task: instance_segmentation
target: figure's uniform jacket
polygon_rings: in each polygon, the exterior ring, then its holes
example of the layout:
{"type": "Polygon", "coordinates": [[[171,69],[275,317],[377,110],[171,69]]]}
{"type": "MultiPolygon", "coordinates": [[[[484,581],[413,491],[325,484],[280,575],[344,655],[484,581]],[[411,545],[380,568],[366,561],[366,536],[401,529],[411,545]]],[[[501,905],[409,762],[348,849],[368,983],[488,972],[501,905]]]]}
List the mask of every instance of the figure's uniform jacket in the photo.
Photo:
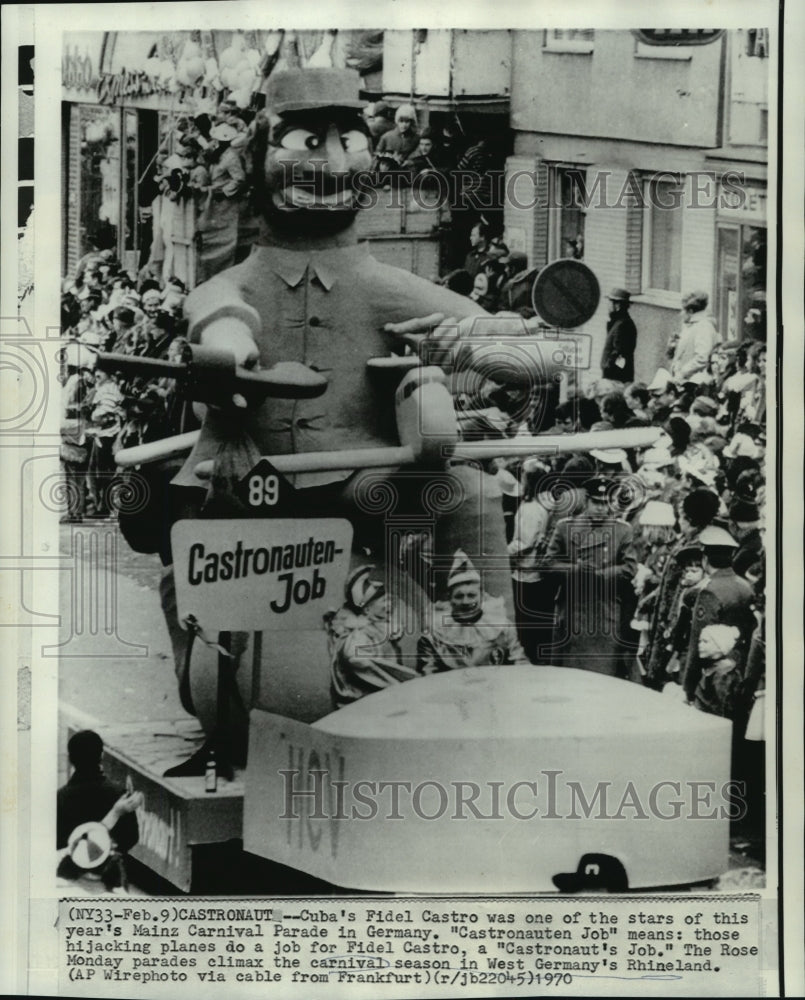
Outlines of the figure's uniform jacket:
{"type": "MultiPolygon", "coordinates": [[[[228,316],[246,323],[255,339],[263,368],[280,361],[296,361],[315,369],[328,378],[327,392],[313,400],[270,400],[245,415],[247,431],[264,455],[398,445],[393,402],[384,383],[374,380],[365,364],[371,356],[387,355],[393,338],[381,331],[384,325],[438,312],[457,319],[487,313],[474,302],[408,272],[376,261],[361,244],[319,251],[300,252],[258,245],[245,262],[219,274],[193,291],[185,302],[191,341],[198,341],[211,321],[228,316]]],[[[181,485],[198,485],[191,471],[197,462],[213,457],[220,439],[214,414],[208,413],[199,443],[177,482],[181,485]]],[[[297,475],[292,481],[295,486],[305,488],[349,477],[349,471],[297,475]]]]}

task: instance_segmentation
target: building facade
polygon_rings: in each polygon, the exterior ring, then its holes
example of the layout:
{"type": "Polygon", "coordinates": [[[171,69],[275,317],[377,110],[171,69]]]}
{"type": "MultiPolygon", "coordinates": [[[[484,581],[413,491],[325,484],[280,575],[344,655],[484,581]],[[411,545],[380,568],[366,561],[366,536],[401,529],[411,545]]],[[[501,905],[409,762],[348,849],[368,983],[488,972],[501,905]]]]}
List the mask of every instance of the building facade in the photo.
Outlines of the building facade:
{"type": "MultiPolygon", "coordinates": [[[[767,146],[769,65],[768,31],[727,31],[713,44],[654,47],[641,42],[631,31],[516,31],[513,38],[511,110],[515,154],[507,162],[506,233],[510,245],[527,253],[533,266],[562,257],[581,257],[597,274],[604,293],[612,286],[626,287],[632,295],[632,313],[639,331],[635,376],[647,381],[664,361],[669,338],[679,327],[682,294],[695,289],[707,290],[719,330],[725,341],[750,336],[748,316],[753,308],[765,314],[767,146]]],[[[604,300],[584,331],[593,337],[593,371],[604,339],[608,303],[604,300]]]]}

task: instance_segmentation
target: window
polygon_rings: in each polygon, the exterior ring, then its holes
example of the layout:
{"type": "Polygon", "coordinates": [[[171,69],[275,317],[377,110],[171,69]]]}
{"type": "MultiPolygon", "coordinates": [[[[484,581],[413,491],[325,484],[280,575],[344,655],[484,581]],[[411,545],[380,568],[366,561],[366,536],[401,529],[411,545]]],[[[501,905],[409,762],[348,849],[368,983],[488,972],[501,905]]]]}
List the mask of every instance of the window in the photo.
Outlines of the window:
{"type": "Polygon", "coordinates": [[[718,246],[717,313],[719,329],[723,339],[730,341],[752,337],[762,340],[765,334],[766,312],[766,259],[767,241],[765,228],[744,224],[718,224],[718,246]]]}
{"type": "Polygon", "coordinates": [[[545,32],[544,50],[553,52],[566,53],[591,54],[594,49],[594,37],[595,33],[593,29],[574,29],[564,30],[550,29],[545,32]]]}
{"type": "Polygon", "coordinates": [[[727,103],[727,135],[729,144],[764,146],[768,144],[768,98],[770,86],[770,64],[767,32],[763,29],[738,30],[732,33],[730,39],[727,103]]]}
{"type": "Polygon", "coordinates": [[[587,196],[586,187],[586,167],[557,166],[551,171],[550,220],[550,259],[567,258],[583,259],[584,254],[584,239],[587,196]]]}
{"type": "Polygon", "coordinates": [[[681,177],[673,178],[667,174],[660,178],[645,179],[643,186],[644,219],[643,224],[642,284],[643,292],[679,293],[681,288],[682,229],[684,184],[681,177]]]}

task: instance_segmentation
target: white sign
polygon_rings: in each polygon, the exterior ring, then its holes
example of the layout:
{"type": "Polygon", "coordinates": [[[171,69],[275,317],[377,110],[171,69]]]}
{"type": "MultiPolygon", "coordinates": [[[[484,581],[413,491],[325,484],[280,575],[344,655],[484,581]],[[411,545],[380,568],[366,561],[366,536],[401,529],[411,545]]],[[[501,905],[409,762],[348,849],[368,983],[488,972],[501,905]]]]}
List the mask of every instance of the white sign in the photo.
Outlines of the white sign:
{"type": "Polygon", "coordinates": [[[719,207],[721,215],[725,218],[745,221],[765,226],[767,221],[766,205],[767,201],[767,191],[761,188],[745,187],[723,186],[720,194],[719,207]]]}
{"type": "Polygon", "coordinates": [[[192,616],[205,631],[293,630],[320,626],[324,612],[341,604],[343,586],[348,572],[353,528],[346,519],[247,519],[187,520],[176,523],[171,532],[179,616],[181,622],[192,616]]]}

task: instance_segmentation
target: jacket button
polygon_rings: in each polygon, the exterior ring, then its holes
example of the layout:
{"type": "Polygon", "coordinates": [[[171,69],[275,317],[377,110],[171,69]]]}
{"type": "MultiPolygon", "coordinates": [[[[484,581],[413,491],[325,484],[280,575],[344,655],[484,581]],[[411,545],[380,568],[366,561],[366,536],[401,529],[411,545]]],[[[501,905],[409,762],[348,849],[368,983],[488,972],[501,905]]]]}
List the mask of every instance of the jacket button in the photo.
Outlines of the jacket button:
{"type": "Polygon", "coordinates": [[[315,316],[311,316],[308,321],[309,326],[313,327],[317,327],[321,325],[321,321],[319,317],[315,316]]]}

